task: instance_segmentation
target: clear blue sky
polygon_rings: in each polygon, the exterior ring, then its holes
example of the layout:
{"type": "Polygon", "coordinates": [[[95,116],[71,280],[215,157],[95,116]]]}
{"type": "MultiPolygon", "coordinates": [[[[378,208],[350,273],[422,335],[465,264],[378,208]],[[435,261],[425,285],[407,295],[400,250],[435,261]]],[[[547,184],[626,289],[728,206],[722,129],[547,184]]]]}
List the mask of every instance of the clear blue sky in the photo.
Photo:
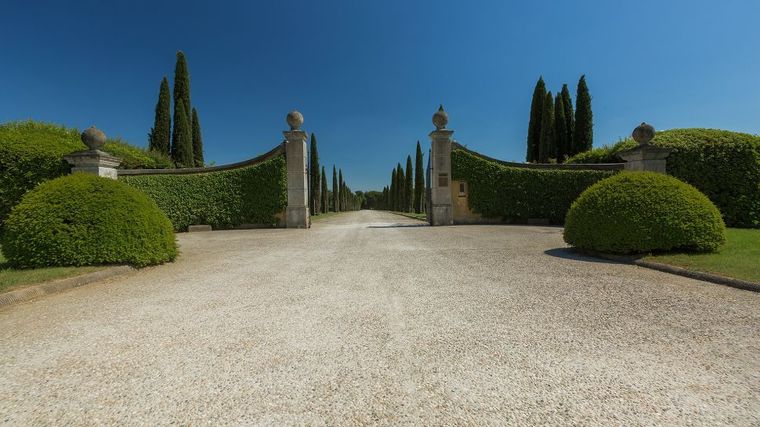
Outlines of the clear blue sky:
{"type": "Polygon", "coordinates": [[[145,146],[161,77],[172,78],[176,50],[184,50],[190,63],[192,104],[199,111],[208,159],[220,164],[246,159],[266,151],[282,140],[286,113],[295,107],[305,115],[305,130],[317,133],[322,163],[341,167],[354,190],[379,189],[389,180],[391,168],[412,153],[418,139],[427,150],[432,113],[443,102],[458,141],[493,157],[523,161],[530,100],[535,80],[542,74],[553,92],[568,82],[574,95],[578,76],[586,74],[593,100],[596,146],[625,137],[642,120],[662,129],[681,127],[714,127],[760,134],[760,1],[734,1],[516,1],[257,1],[221,2],[83,1],[57,2],[5,0],[0,19],[0,122],[31,118],[84,128],[94,123],[110,136],[120,136],[137,145],[145,146]]]}

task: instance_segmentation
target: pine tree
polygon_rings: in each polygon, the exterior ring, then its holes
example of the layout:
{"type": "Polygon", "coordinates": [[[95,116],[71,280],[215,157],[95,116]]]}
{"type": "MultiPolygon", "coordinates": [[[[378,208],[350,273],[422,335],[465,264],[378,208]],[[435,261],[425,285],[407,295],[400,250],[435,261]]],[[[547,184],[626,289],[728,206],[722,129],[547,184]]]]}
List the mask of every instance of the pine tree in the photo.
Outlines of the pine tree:
{"type": "Polygon", "coordinates": [[[338,197],[338,201],[339,211],[343,211],[345,210],[344,199],[345,194],[344,193],[344,182],[343,178],[342,169],[339,169],[339,176],[338,180],[339,184],[338,197]]]}
{"type": "Polygon", "coordinates": [[[567,84],[564,84],[561,91],[562,100],[563,100],[564,113],[566,121],[566,125],[565,127],[567,135],[567,152],[568,156],[574,155],[572,154],[573,147],[573,138],[575,121],[572,101],[567,84]]]}
{"type": "Polygon", "coordinates": [[[527,141],[527,154],[526,158],[527,162],[534,162],[538,161],[540,148],[540,144],[542,129],[542,122],[543,104],[546,97],[546,88],[542,77],[540,77],[535,86],[531,105],[529,125],[527,141]]]}
{"type": "Polygon", "coordinates": [[[192,141],[194,160],[194,167],[204,167],[204,161],[203,144],[200,125],[196,109],[194,107],[192,110],[192,141]]]}
{"type": "Polygon", "coordinates": [[[320,174],[319,159],[317,145],[317,140],[315,134],[311,132],[310,143],[310,208],[311,212],[320,213],[320,179],[319,172],[320,174]]]}
{"type": "Polygon", "coordinates": [[[590,150],[593,145],[593,117],[591,105],[591,97],[585,79],[585,74],[580,79],[578,84],[576,98],[575,125],[573,140],[573,154],[590,150]]]}
{"type": "Polygon", "coordinates": [[[333,211],[335,212],[339,212],[339,206],[338,199],[339,195],[338,182],[337,174],[335,164],[333,167],[333,177],[332,181],[333,195],[333,211]]]}
{"type": "Polygon", "coordinates": [[[424,183],[423,160],[423,156],[419,140],[417,142],[415,164],[415,177],[414,200],[414,210],[417,214],[422,212],[422,202],[424,191],[424,183]]]}
{"type": "Polygon", "coordinates": [[[192,142],[191,130],[185,109],[184,102],[180,99],[179,104],[175,110],[173,137],[174,143],[172,147],[172,158],[178,168],[194,166],[194,160],[192,142]]]}
{"type": "Polygon", "coordinates": [[[192,122],[191,113],[190,86],[190,79],[186,59],[184,54],[182,51],[178,51],[176,55],[176,59],[174,81],[174,91],[173,91],[175,110],[176,110],[179,100],[183,101],[186,112],[188,123],[192,122]]]}
{"type": "Polygon", "coordinates": [[[562,163],[569,152],[569,143],[567,139],[568,135],[566,128],[566,119],[564,111],[564,103],[561,94],[558,93],[555,99],[554,108],[555,106],[554,117],[554,137],[555,143],[554,145],[556,149],[555,155],[558,163],[562,163]]]}
{"type": "Polygon", "coordinates": [[[554,136],[554,118],[553,97],[551,91],[546,93],[543,105],[541,131],[538,161],[540,163],[548,163],[550,158],[553,158],[556,154],[556,150],[554,136]]]}
{"type": "Polygon", "coordinates": [[[154,125],[151,131],[149,139],[149,149],[168,156],[170,151],[171,135],[171,102],[168,79],[164,77],[161,82],[158,100],[155,109],[154,125]]]}
{"type": "Polygon", "coordinates": [[[404,207],[404,212],[410,212],[413,210],[414,194],[414,182],[412,178],[413,174],[412,163],[411,156],[407,156],[405,175],[406,179],[405,182],[405,201],[406,203],[404,207]]]}
{"type": "Polygon", "coordinates": [[[329,204],[328,199],[328,193],[327,180],[324,166],[322,166],[321,171],[321,192],[320,203],[321,213],[327,213],[329,204]]]}

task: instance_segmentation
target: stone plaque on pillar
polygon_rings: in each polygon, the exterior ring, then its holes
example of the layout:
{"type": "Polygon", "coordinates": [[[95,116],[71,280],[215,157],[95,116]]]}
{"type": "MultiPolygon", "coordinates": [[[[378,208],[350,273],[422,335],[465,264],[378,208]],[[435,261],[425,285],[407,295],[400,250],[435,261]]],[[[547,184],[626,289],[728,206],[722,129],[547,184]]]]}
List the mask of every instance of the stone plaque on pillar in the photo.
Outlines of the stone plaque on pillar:
{"type": "Polygon", "coordinates": [[[639,144],[635,148],[619,152],[618,156],[625,161],[625,170],[636,171],[650,171],[666,174],[667,158],[671,152],[670,149],[654,146],[649,144],[655,135],[655,129],[647,123],[643,123],[633,130],[632,137],[639,144]]]}
{"type": "Polygon", "coordinates": [[[81,140],[89,149],[69,154],[63,157],[72,167],[72,173],[86,173],[114,179],[118,179],[117,167],[120,163],[120,159],[113,156],[100,150],[104,145],[106,141],[106,135],[101,131],[93,126],[81,133],[81,140]]]}
{"type": "Polygon", "coordinates": [[[304,120],[302,114],[297,111],[292,111],[286,117],[291,130],[282,132],[286,139],[287,186],[288,196],[288,203],[286,209],[286,228],[310,228],[310,215],[308,207],[308,184],[306,132],[300,129],[304,120]]]}
{"type": "Polygon", "coordinates": [[[430,221],[431,225],[453,225],[453,212],[451,196],[451,164],[452,136],[454,131],[446,128],[448,117],[441,104],[438,111],[433,116],[433,122],[437,130],[430,132],[431,146],[431,198],[430,221]]]}

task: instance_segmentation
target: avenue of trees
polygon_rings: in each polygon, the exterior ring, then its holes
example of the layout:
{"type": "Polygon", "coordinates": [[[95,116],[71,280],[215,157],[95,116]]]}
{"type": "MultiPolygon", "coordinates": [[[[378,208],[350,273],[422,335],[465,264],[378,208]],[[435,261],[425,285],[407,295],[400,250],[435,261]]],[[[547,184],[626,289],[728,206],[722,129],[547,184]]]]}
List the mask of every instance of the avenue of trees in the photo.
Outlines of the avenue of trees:
{"type": "Polygon", "coordinates": [[[577,87],[575,111],[567,84],[564,84],[560,92],[554,97],[551,91],[547,92],[544,80],[540,77],[534,89],[530,112],[530,117],[528,129],[526,161],[532,163],[562,163],[568,158],[591,149],[593,144],[593,116],[591,108],[591,98],[584,75],[580,77],[577,87]]]}
{"type": "Polygon", "coordinates": [[[190,97],[190,79],[186,59],[183,52],[178,51],[176,55],[173,95],[173,118],[170,110],[172,102],[170,98],[169,83],[165,76],[161,81],[158,99],[155,109],[155,115],[154,124],[148,136],[150,150],[169,156],[177,167],[204,167],[203,143],[200,124],[197,111],[191,104],[190,97]]]}
{"type": "Polygon", "coordinates": [[[369,209],[379,209],[403,212],[423,213],[425,209],[425,189],[423,153],[419,141],[417,141],[415,160],[413,164],[411,156],[407,156],[405,164],[399,163],[392,169],[390,184],[383,188],[382,192],[369,192],[365,194],[365,207],[369,209]]]}
{"type": "Polygon", "coordinates": [[[328,189],[328,184],[327,177],[324,166],[320,166],[317,142],[317,136],[312,132],[310,136],[309,165],[309,206],[311,215],[317,215],[329,212],[351,211],[361,209],[363,201],[363,193],[359,192],[354,193],[345,181],[342,170],[333,165],[332,172],[332,189],[328,189]]]}

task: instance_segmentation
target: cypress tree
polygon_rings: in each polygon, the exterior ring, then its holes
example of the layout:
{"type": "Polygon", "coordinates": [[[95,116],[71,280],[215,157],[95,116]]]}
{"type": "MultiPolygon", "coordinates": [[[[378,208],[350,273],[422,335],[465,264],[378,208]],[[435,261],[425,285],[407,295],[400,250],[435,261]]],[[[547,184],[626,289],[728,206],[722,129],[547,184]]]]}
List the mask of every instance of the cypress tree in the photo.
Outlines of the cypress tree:
{"type": "Polygon", "coordinates": [[[344,196],[345,196],[344,191],[344,182],[343,178],[342,169],[339,169],[339,178],[338,180],[339,184],[338,197],[338,201],[339,211],[345,211],[344,196]]]}
{"type": "Polygon", "coordinates": [[[178,51],[176,55],[176,59],[174,81],[174,103],[176,111],[179,100],[183,101],[186,112],[188,123],[191,123],[191,113],[190,88],[190,79],[186,59],[184,54],[182,51],[178,51]]]}
{"type": "Polygon", "coordinates": [[[405,188],[405,199],[406,203],[404,207],[404,212],[410,212],[413,210],[414,194],[414,189],[413,185],[414,183],[412,179],[413,173],[411,156],[407,156],[406,168],[405,177],[406,175],[405,188]]]}
{"type": "Polygon", "coordinates": [[[334,164],[333,169],[333,177],[332,181],[333,195],[332,193],[333,199],[333,211],[335,212],[339,212],[339,208],[338,197],[339,196],[338,181],[336,169],[334,164]]]}
{"type": "Polygon", "coordinates": [[[392,172],[391,178],[391,182],[389,192],[389,197],[388,210],[395,211],[396,202],[397,172],[398,171],[394,168],[392,172]]]}
{"type": "Polygon", "coordinates": [[[574,127],[575,121],[572,101],[567,84],[564,84],[561,91],[562,100],[563,100],[564,113],[566,121],[566,125],[565,127],[567,134],[567,153],[569,157],[575,153],[572,152],[573,142],[574,127]]]}
{"type": "Polygon", "coordinates": [[[171,135],[171,117],[170,104],[171,102],[168,79],[164,77],[161,82],[158,100],[155,109],[154,125],[149,138],[149,149],[168,156],[170,151],[171,135]]]}
{"type": "Polygon", "coordinates": [[[415,177],[414,200],[414,210],[417,214],[422,212],[422,202],[424,191],[423,156],[419,140],[417,142],[415,164],[415,177]]]}
{"type": "Polygon", "coordinates": [[[177,167],[192,167],[194,164],[191,130],[185,109],[184,102],[180,99],[179,104],[175,110],[173,137],[173,141],[177,141],[172,145],[172,157],[177,167]]]}
{"type": "Polygon", "coordinates": [[[397,165],[397,211],[403,210],[406,203],[405,197],[406,179],[404,175],[404,169],[399,162],[397,165]]]}
{"type": "Polygon", "coordinates": [[[317,140],[315,134],[311,132],[310,139],[310,210],[316,213],[320,212],[320,174],[319,159],[317,145],[317,140]]]}
{"type": "Polygon", "coordinates": [[[203,145],[200,126],[196,109],[194,107],[192,110],[192,141],[194,160],[194,167],[204,167],[204,162],[203,145]]]}
{"type": "Polygon", "coordinates": [[[585,79],[585,74],[580,79],[578,84],[576,98],[575,125],[573,140],[573,154],[590,150],[593,145],[593,117],[591,105],[591,97],[585,79]]]}
{"type": "Polygon", "coordinates": [[[531,104],[527,143],[527,151],[526,162],[536,162],[539,158],[540,144],[543,120],[542,121],[543,105],[546,95],[546,88],[542,77],[540,77],[535,86],[531,104]]]}
{"type": "Polygon", "coordinates": [[[567,123],[564,111],[564,102],[561,94],[558,93],[555,100],[554,107],[555,109],[554,114],[555,122],[554,135],[556,152],[555,154],[558,163],[562,163],[565,157],[569,152],[569,143],[567,139],[568,135],[566,128],[566,123],[567,123]]]}
{"type": "Polygon", "coordinates": [[[548,163],[550,158],[554,157],[556,154],[556,150],[554,136],[554,120],[553,97],[551,91],[546,93],[543,105],[541,131],[538,161],[538,163],[548,163]]]}
{"type": "Polygon", "coordinates": [[[321,189],[320,206],[320,210],[322,214],[328,212],[328,189],[326,175],[324,166],[322,166],[321,171],[321,183],[320,187],[321,189]]]}

